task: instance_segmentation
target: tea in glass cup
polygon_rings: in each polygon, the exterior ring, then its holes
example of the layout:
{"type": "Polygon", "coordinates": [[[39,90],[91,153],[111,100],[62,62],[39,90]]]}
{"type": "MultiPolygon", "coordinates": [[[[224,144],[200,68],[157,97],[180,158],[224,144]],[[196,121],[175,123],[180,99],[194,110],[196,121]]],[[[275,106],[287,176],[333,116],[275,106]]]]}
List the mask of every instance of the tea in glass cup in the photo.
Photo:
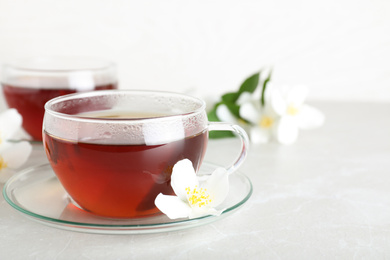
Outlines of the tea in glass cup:
{"type": "Polygon", "coordinates": [[[153,202],[159,193],[174,194],[170,183],[173,166],[182,159],[189,159],[197,171],[200,167],[206,151],[208,140],[208,131],[213,130],[235,131],[242,141],[239,158],[228,168],[228,172],[232,172],[240,166],[246,156],[248,141],[245,131],[238,126],[226,123],[218,123],[208,122],[205,110],[205,103],[201,100],[187,95],[165,92],[121,90],[109,90],[72,94],[55,98],[46,103],[43,127],[43,143],[49,161],[57,177],[75,204],[81,208],[96,215],[113,218],[138,218],[160,214],[153,202]]]}
{"type": "Polygon", "coordinates": [[[23,118],[23,127],[30,136],[35,140],[42,141],[42,127],[44,111],[44,104],[49,100],[55,97],[72,93],[96,90],[117,89],[116,66],[111,62],[97,59],[76,57],[55,57],[45,58],[36,58],[22,59],[2,66],[2,75],[1,82],[5,98],[9,108],[16,108],[23,118]]]}

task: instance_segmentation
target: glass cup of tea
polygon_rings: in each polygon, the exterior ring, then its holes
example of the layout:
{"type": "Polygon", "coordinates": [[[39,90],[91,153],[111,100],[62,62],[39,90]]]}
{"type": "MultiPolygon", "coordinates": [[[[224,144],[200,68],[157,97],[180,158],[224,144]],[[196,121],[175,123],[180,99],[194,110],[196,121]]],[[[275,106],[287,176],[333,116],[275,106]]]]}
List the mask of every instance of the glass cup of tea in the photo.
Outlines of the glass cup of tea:
{"type": "Polygon", "coordinates": [[[71,57],[42,57],[40,58],[27,58],[18,60],[11,63],[3,64],[1,72],[2,76],[0,80],[3,87],[3,93],[9,108],[16,108],[23,118],[23,129],[35,140],[42,141],[42,125],[44,113],[44,104],[51,99],[58,96],[78,92],[82,92],[96,90],[117,89],[116,65],[111,62],[93,58],[71,57]]]}
{"type": "Polygon", "coordinates": [[[49,161],[57,177],[75,205],[96,215],[113,218],[138,218],[160,214],[154,203],[155,198],[159,193],[174,194],[170,184],[170,180],[173,166],[180,160],[189,159],[197,171],[200,167],[205,154],[208,141],[208,132],[213,130],[232,131],[242,140],[238,158],[226,169],[231,174],[241,165],[246,155],[248,146],[248,137],[241,127],[228,123],[208,122],[204,100],[177,93],[150,91],[120,90],[107,90],[72,94],[55,98],[46,103],[43,127],[43,143],[49,161]]]}

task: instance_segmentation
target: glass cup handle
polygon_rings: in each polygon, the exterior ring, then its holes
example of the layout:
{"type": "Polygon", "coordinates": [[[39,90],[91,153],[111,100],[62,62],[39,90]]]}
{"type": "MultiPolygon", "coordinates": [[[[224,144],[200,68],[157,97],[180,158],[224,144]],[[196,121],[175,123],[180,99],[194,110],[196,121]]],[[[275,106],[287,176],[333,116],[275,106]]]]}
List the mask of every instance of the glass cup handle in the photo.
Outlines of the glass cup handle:
{"type": "Polygon", "coordinates": [[[241,142],[241,151],[238,157],[234,163],[229,167],[227,169],[228,174],[230,174],[237,170],[241,165],[245,159],[249,148],[249,139],[247,134],[243,128],[237,125],[224,122],[209,122],[208,125],[208,130],[211,131],[230,131],[232,132],[240,138],[241,142]]]}

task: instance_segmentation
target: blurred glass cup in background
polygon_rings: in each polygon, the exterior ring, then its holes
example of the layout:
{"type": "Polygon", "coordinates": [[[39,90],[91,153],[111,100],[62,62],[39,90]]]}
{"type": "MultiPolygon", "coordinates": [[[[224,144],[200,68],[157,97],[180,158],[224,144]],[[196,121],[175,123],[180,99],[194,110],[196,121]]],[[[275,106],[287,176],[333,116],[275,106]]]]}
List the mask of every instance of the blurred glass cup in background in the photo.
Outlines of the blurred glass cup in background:
{"type": "Polygon", "coordinates": [[[117,78],[116,65],[112,62],[94,58],[74,57],[38,57],[34,58],[27,58],[4,64],[1,70],[1,83],[3,87],[4,96],[9,108],[16,108],[23,118],[23,127],[32,138],[37,141],[42,141],[42,127],[44,112],[44,106],[46,102],[55,97],[71,93],[91,91],[96,90],[117,89],[117,78]]]}

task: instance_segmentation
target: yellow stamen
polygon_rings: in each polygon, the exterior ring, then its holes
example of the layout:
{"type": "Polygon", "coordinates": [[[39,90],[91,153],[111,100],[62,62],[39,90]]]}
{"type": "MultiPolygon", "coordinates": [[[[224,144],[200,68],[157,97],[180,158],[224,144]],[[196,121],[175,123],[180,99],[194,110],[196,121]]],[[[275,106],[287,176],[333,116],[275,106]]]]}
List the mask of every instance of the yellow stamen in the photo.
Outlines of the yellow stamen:
{"type": "Polygon", "coordinates": [[[272,118],[267,116],[263,116],[259,122],[260,123],[258,123],[260,127],[264,128],[268,128],[272,126],[273,122],[273,119],[272,118]]]}
{"type": "Polygon", "coordinates": [[[0,170],[5,169],[3,168],[7,168],[7,164],[4,160],[2,156],[0,154],[0,170]]]}
{"type": "Polygon", "coordinates": [[[199,188],[196,185],[192,190],[188,187],[185,189],[187,193],[187,198],[189,203],[192,207],[196,206],[201,207],[208,205],[212,200],[210,199],[210,195],[208,194],[207,189],[199,188]]]}
{"type": "Polygon", "coordinates": [[[293,116],[298,114],[299,110],[296,106],[291,105],[289,106],[288,106],[287,110],[287,114],[291,115],[293,116]]]}

